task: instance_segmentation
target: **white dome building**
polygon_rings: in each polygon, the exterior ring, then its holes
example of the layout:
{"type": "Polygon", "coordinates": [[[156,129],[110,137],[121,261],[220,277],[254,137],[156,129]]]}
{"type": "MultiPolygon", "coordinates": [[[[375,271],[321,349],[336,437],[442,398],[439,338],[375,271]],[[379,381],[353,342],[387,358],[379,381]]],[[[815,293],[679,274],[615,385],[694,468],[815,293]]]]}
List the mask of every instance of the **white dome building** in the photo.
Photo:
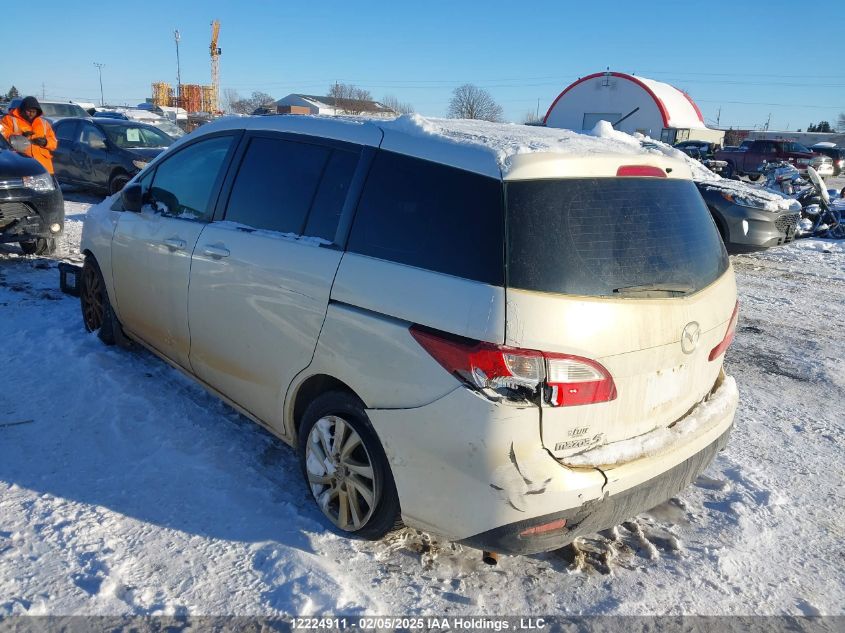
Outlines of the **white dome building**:
{"type": "Polygon", "coordinates": [[[582,131],[590,131],[600,119],[608,121],[618,130],[629,133],[637,132],[671,144],[686,140],[699,140],[722,143],[725,132],[707,128],[700,110],[689,95],[669,84],[628,74],[608,71],[593,74],[579,79],[564,89],[551,105],[543,121],[546,126],[582,131]]]}

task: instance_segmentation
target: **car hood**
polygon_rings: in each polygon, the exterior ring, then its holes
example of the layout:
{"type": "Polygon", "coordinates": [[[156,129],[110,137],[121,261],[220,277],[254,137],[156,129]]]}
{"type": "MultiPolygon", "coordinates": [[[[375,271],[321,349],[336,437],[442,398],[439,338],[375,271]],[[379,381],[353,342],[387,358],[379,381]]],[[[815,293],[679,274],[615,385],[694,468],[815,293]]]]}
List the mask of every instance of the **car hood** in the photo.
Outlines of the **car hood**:
{"type": "Polygon", "coordinates": [[[31,158],[23,156],[11,150],[4,149],[0,149],[0,180],[16,178],[20,178],[24,176],[31,176],[45,173],[45,168],[38,162],[31,158]]]}
{"type": "Polygon", "coordinates": [[[719,205],[729,203],[724,199],[723,194],[727,194],[744,198],[752,203],[754,207],[773,212],[792,211],[800,208],[800,204],[793,199],[773,191],[750,185],[740,181],[720,178],[716,180],[694,180],[695,184],[704,199],[709,203],[719,205]]]}

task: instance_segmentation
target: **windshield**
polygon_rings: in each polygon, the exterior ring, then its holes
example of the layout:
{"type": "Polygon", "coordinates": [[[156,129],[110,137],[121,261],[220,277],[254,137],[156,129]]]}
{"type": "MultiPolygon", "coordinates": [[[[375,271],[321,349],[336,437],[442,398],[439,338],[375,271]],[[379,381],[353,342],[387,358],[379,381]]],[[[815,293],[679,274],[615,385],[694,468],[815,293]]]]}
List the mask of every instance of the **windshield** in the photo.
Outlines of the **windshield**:
{"type": "Polygon", "coordinates": [[[804,153],[812,153],[808,148],[804,146],[799,143],[794,142],[790,142],[785,144],[785,150],[789,152],[804,153]]]}
{"type": "Polygon", "coordinates": [[[507,265],[508,285],[526,290],[592,296],[644,296],[645,291],[652,290],[673,296],[695,292],[715,281],[728,269],[728,257],[713,220],[693,182],[679,179],[637,178],[592,178],[536,181],[515,181],[506,183],[508,245],[507,265]]]}
{"type": "Polygon", "coordinates": [[[43,111],[43,115],[47,117],[87,117],[88,113],[79,106],[75,104],[49,103],[40,103],[41,107],[43,111]]]}
{"type": "Polygon", "coordinates": [[[119,147],[128,149],[143,148],[160,148],[167,147],[173,143],[173,139],[155,128],[149,126],[128,123],[124,124],[109,124],[101,126],[107,135],[110,141],[119,147]]]}
{"type": "Polygon", "coordinates": [[[177,139],[186,134],[178,125],[170,121],[163,120],[150,124],[164,132],[174,139],[177,139]]]}

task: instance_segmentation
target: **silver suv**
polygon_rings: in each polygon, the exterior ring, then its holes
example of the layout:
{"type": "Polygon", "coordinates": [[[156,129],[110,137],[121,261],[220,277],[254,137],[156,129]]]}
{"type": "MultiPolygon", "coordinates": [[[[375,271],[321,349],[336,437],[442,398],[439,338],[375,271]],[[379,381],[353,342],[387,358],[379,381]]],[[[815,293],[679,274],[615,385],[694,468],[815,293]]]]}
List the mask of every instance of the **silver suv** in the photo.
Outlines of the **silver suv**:
{"type": "Polygon", "coordinates": [[[552,549],[659,504],[689,484],[727,441],[737,402],[736,383],[722,372],[723,353],[732,339],[738,311],[734,276],[717,230],[683,162],[566,131],[408,117],[381,123],[291,116],[227,119],[210,124],[172,145],[117,194],[89,211],[83,235],[82,309],[85,325],[109,344],[126,336],[154,352],[297,449],[308,489],[325,516],[341,531],[378,539],[401,522],[482,549],[515,554],[552,549]]]}

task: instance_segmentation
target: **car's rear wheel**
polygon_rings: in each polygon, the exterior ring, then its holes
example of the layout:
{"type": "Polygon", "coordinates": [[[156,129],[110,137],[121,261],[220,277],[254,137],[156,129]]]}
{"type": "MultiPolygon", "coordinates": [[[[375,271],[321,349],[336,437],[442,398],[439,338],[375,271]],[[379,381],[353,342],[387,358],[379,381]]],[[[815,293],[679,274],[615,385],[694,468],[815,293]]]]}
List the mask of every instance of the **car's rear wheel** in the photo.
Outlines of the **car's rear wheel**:
{"type": "Polygon", "coordinates": [[[111,195],[117,193],[122,190],[125,185],[129,182],[130,178],[127,174],[123,173],[117,173],[112,176],[109,182],[109,194],[111,195]]]}
{"type": "Polygon", "coordinates": [[[728,179],[733,178],[735,174],[735,170],[733,164],[729,163],[728,162],[723,171],[723,177],[728,178],[728,179]]]}
{"type": "Polygon", "coordinates": [[[81,276],[80,293],[80,302],[84,326],[88,332],[97,332],[100,339],[107,345],[113,345],[115,341],[114,326],[116,321],[112,310],[103,278],[100,270],[93,258],[89,256],[84,263],[81,276]]]}
{"type": "Polygon", "coordinates": [[[371,540],[377,540],[399,525],[399,502],[395,486],[384,451],[368,419],[360,400],[345,392],[329,392],[315,399],[305,411],[300,429],[298,446],[302,472],[311,493],[321,511],[340,531],[371,540]]]}
{"type": "Polygon", "coordinates": [[[761,174],[747,174],[748,178],[753,182],[757,182],[761,177],[761,174]]]}
{"type": "Polygon", "coordinates": [[[56,245],[55,239],[51,238],[36,238],[38,239],[27,241],[21,241],[19,244],[24,254],[31,255],[42,255],[55,253],[56,245]]]}

